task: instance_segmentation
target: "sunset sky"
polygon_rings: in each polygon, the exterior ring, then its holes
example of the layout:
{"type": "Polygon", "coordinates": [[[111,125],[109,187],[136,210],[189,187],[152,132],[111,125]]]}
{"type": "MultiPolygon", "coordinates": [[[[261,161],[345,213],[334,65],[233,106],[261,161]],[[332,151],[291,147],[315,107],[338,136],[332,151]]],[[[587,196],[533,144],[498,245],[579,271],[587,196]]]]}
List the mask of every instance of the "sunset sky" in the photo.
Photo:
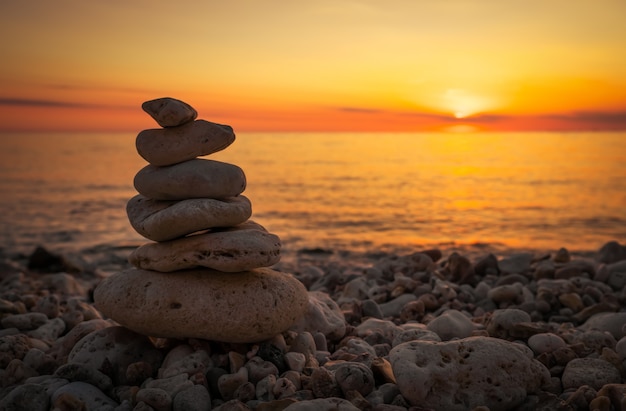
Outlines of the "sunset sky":
{"type": "Polygon", "coordinates": [[[626,1],[514,0],[330,0],[298,1],[280,0],[178,1],[158,2],[146,0],[22,0],[0,2],[0,131],[135,130],[156,126],[140,108],[141,102],[166,95],[190,102],[204,119],[229,124],[240,131],[411,131],[473,128],[483,130],[626,130],[626,1]]]}

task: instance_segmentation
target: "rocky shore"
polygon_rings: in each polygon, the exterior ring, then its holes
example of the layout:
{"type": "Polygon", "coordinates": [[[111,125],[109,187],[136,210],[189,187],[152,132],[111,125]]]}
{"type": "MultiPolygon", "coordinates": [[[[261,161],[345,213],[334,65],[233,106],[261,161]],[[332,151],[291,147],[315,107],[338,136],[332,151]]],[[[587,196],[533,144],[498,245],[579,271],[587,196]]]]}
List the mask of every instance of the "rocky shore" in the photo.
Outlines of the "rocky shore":
{"type": "Polygon", "coordinates": [[[274,271],[291,273],[306,287],[311,301],[304,318],[285,331],[261,342],[236,344],[199,339],[153,338],[135,333],[107,318],[93,305],[93,291],[115,265],[124,270],[123,250],[95,263],[78,262],[40,248],[28,256],[0,255],[0,409],[5,410],[357,410],[395,411],[412,410],[626,410],[626,246],[610,241],[593,256],[577,256],[564,248],[550,253],[518,253],[501,258],[487,251],[482,255],[464,255],[451,250],[418,250],[410,255],[371,255],[368,261],[356,263],[323,250],[303,250],[298,257],[275,264],[274,271]]]}

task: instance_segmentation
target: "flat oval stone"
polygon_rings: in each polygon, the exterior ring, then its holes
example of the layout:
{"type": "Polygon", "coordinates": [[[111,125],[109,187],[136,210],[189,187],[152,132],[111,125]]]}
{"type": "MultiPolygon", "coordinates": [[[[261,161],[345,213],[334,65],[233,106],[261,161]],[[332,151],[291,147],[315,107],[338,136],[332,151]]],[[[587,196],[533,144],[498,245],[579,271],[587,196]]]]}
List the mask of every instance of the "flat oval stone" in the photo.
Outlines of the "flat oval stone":
{"type": "Polygon", "coordinates": [[[235,134],[230,126],[213,123],[203,120],[198,120],[176,127],[171,127],[160,129],[149,129],[140,132],[136,139],[136,147],[139,154],[152,165],[159,166],[171,165],[202,156],[221,151],[234,142],[235,134]]]}
{"type": "Polygon", "coordinates": [[[216,227],[229,227],[239,225],[250,218],[252,212],[250,200],[243,195],[221,200],[204,198],[175,201],[154,200],[141,195],[137,195],[128,201],[126,209],[129,220],[132,226],[139,234],[153,241],[166,241],[181,237],[196,232],[216,227]]]}
{"type": "Polygon", "coordinates": [[[196,338],[235,343],[259,342],[270,338],[288,329],[305,311],[308,304],[308,295],[304,285],[291,275],[264,268],[231,274],[209,269],[201,269],[182,271],[175,274],[166,274],[147,270],[131,269],[111,275],[100,283],[94,293],[95,304],[102,313],[135,332],[155,337],[176,338],[196,338]]]}
{"type": "Polygon", "coordinates": [[[134,186],[139,193],[149,198],[160,200],[181,200],[193,198],[205,198],[222,199],[236,196],[242,193],[246,186],[246,178],[242,169],[237,166],[227,163],[212,160],[200,159],[195,159],[169,166],[161,167],[148,165],[139,171],[134,178],[134,186]]]}
{"type": "Polygon", "coordinates": [[[270,266],[277,263],[280,259],[280,251],[281,245],[279,237],[266,231],[256,223],[251,222],[221,231],[213,231],[203,234],[194,235],[165,242],[144,244],[133,251],[129,256],[129,262],[137,268],[165,272],[170,272],[199,267],[205,267],[226,272],[236,272],[270,266]]]}
{"type": "Polygon", "coordinates": [[[197,116],[197,111],[187,103],[170,97],[164,97],[144,102],[142,105],[142,109],[147,113],[162,127],[167,127],[178,126],[193,121],[197,116]]]}

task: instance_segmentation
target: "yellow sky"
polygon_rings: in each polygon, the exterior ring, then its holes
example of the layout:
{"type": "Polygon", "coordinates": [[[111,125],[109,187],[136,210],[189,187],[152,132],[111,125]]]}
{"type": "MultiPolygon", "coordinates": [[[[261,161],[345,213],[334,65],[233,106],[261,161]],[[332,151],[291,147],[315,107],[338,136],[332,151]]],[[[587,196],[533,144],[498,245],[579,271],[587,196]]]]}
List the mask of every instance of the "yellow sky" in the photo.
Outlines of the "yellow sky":
{"type": "Polygon", "coordinates": [[[201,117],[248,130],[293,129],[411,129],[430,128],[456,121],[507,129],[535,124],[539,128],[626,128],[626,1],[504,0],[392,0],[228,1],[69,0],[1,1],[0,7],[0,48],[3,62],[0,66],[0,129],[132,129],[151,125],[139,108],[142,101],[167,95],[183,99],[198,109],[201,117]]]}

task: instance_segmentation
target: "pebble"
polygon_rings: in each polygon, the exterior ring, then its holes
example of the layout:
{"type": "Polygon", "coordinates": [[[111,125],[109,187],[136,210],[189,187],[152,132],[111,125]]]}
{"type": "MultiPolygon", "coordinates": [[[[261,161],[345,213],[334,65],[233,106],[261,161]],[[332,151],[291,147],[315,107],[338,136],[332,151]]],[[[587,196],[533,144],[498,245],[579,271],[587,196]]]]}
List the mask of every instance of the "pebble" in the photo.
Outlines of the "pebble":
{"type": "Polygon", "coordinates": [[[626,260],[626,245],[622,245],[615,241],[610,241],[605,244],[599,249],[596,257],[598,261],[604,263],[609,264],[624,260],[626,260]]]}
{"type": "Polygon", "coordinates": [[[555,334],[551,333],[540,333],[531,336],[528,340],[528,344],[531,349],[537,354],[549,353],[554,351],[560,348],[566,347],[565,341],[559,336],[555,334]]]}
{"type": "Polygon", "coordinates": [[[245,222],[250,218],[252,212],[250,200],[242,195],[221,200],[207,198],[176,201],[163,201],[150,199],[141,195],[137,195],[128,201],[126,209],[130,223],[139,234],[153,241],[165,241],[174,239],[197,232],[217,227],[225,227],[236,226],[245,222]]]}
{"type": "Polygon", "coordinates": [[[334,300],[326,293],[318,291],[308,291],[308,304],[304,316],[294,322],[290,329],[297,332],[306,331],[312,333],[321,333],[331,340],[338,339],[344,336],[346,331],[346,323],[342,311],[334,300]]]}
{"type": "Polygon", "coordinates": [[[427,324],[427,329],[437,334],[441,340],[446,341],[457,338],[465,338],[471,336],[476,327],[468,317],[468,316],[457,310],[451,309],[444,312],[439,316],[435,318],[427,324]]]}
{"type": "Polygon", "coordinates": [[[534,256],[530,253],[518,253],[502,259],[503,260],[498,261],[498,267],[501,272],[512,274],[518,273],[521,274],[526,272],[530,270],[532,261],[534,256]]]}
{"type": "Polygon", "coordinates": [[[165,167],[158,167],[150,164],[141,169],[135,176],[134,182],[135,188],[138,192],[146,197],[156,200],[186,200],[192,198],[208,198],[221,199],[238,196],[246,189],[246,177],[242,169],[235,165],[218,161],[201,159],[191,160],[165,167]]]}
{"type": "Polygon", "coordinates": [[[509,308],[507,309],[499,309],[494,311],[488,321],[485,328],[489,335],[489,336],[504,339],[520,337],[524,331],[516,326],[521,323],[531,322],[531,317],[527,312],[514,308],[509,308]]]}
{"type": "Polygon", "coordinates": [[[568,362],[563,372],[562,381],[564,389],[577,388],[583,385],[587,385],[597,390],[601,389],[605,384],[613,384],[621,382],[620,372],[614,365],[600,358],[577,358],[568,362]]]}
{"type": "Polygon", "coordinates": [[[303,285],[292,276],[266,268],[261,268],[250,271],[235,273],[225,273],[209,269],[187,270],[172,274],[144,270],[132,269],[111,275],[99,284],[94,293],[95,304],[103,313],[132,330],[156,337],[183,338],[200,338],[228,342],[257,342],[262,341],[288,329],[306,311],[308,295],[303,285]]]}
{"type": "Polygon", "coordinates": [[[202,120],[196,120],[177,127],[170,127],[162,129],[150,129],[142,131],[137,135],[136,142],[137,153],[152,165],[157,166],[166,166],[176,164],[223,150],[234,142],[235,135],[231,127],[202,120]]]}
{"type": "Polygon", "coordinates": [[[625,334],[623,329],[623,325],[626,324],[626,312],[604,312],[593,315],[579,327],[583,330],[597,330],[609,332],[616,340],[621,339],[625,334]]]}
{"type": "Polygon", "coordinates": [[[33,330],[45,324],[48,320],[47,315],[37,312],[29,312],[31,313],[18,314],[3,318],[0,322],[3,328],[16,328],[21,331],[28,330],[33,330]]]}
{"type": "Polygon", "coordinates": [[[209,411],[210,409],[211,399],[208,391],[203,385],[194,385],[180,392],[174,397],[173,406],[173,411],[209,411]]]}

